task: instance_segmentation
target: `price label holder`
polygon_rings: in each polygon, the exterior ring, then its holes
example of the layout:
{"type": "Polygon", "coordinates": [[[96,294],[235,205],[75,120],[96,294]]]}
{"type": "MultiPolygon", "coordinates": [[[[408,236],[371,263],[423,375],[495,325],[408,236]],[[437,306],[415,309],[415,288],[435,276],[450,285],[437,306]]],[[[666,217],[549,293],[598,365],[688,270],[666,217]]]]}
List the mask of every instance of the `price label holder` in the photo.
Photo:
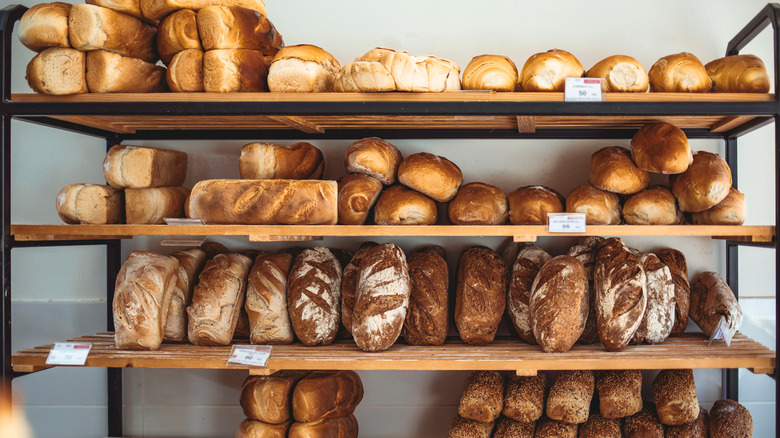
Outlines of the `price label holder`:
{"type": "Polygon", "coordinates": [[[92,345],[91,343],[60,343],[58,342],[52,347],[46,360],[46,365],[71,365],[84,366],[92,345]]]}
{"type": "Polygon", "coordinates": [[[715,329],[710,337],[708,343],[708,347],[716,340],[724,340],[728,348],[733,336],[733,332],[728,326],[725,316],[721,316],[717,325],[715,329]]]}
{"type": "Polygon", "coordinates": [[[229,358],[227,362],[227,366],[253,366],[262,367],[266,366],[267,361],[271,354],[272,350],[272,346],[264,345],[233,345],[229,358]]]}
{"type": "Polygon", "coordinates": [[[604,100],[603,87],[603,79],[599,78],[566,78],[565,81],[564,100],[567,102],[600,102],[604,100]]]}
{"type": "Polygon", "coordinates": [[[586,215],[583,213],[548,213],[548,232],[553,233],[586,233],[586,215]]]}
{"type": "MultiPolygon", "coordinates": [[[[180,235],[178,236],[168,236],[161,242],[161,246],[195,247],[200,247],[205,241],[208,236],[202,235],[188,235],[184,236],[180,235]]],[[[176,218],[164,218],[164,222],[168,225],[186,225],[190,226],[203,225],[205,224],[202,219],[176,218]]]]}

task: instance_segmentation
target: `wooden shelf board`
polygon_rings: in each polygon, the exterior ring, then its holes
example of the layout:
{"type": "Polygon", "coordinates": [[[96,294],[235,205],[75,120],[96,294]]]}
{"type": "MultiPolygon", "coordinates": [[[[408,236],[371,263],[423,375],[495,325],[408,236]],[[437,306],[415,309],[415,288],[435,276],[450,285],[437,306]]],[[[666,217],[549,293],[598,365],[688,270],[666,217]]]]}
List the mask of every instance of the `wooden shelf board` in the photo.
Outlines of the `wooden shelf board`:
{"type": "MultiPolygon", "coordinates": [[[[621,352],[608,352],[600,345],[576,345],[568,353],[545,353],[537,346],[526,344],[515,338],[501,338],[485,346],[467,345],[457,339],[449,339],[444,346],[412,346],[398,342],[385,352],[373,353],[362,352],[351,340],[339,341],[329,346],[309,347],[298,344],[274,346],[266,368],[255,368],[246,366],[228,367],[226,362],[232,347],[204,347],[188,344],[164,343],[158,351],[116,350],[112,333],[102,333],[69,340],[73,342],[89,342],[93,345],[85,366],[94,367],[186,368],[191,369],[252,369],[259,373],[265,370],[299,369],[410,370],[508,370],[524,372],[540,370],[606,369],[724,368],[741,368],[754,369],[770,374],[774,372],[776,356],[774,351],[739,333],[734,338],[729,348],[720,340],[707,347],[707,338],[701,334],[689,334],[670,338],[660,345],[631,345],[621,352]]],[[[15,371],[22,372],[46,368],[45,362],[51,344],[13,353],[12,364],[15,371]]]]}
{"type": "Polygon", "coordinates": [[[541,236],[583,236],[587,235],[610,236],[701,236],[753,242],[771,242],[775,236],[775,226],[756,225],[746,226],[698,226],[690,225],[656,226],[623,225],[601,226],[587,226],[587,233],[549,233],[546,226],[522,226],[518,225],[478,226],[435,225],[423,226],[393,226],[371,225],[356,226],[344,225],[70,225],[66,224],[48,225],[18,225],[11,225],[11,233],[17,241],[44,241],[95,238],[125,238],[132,235],[175,236],[249,236],[254,240],[264,241],[275,240],[315,240],[324,236],[351,237],[382,236],[488,236],[511,237],[518,241],[532,241],[541,236]]]}

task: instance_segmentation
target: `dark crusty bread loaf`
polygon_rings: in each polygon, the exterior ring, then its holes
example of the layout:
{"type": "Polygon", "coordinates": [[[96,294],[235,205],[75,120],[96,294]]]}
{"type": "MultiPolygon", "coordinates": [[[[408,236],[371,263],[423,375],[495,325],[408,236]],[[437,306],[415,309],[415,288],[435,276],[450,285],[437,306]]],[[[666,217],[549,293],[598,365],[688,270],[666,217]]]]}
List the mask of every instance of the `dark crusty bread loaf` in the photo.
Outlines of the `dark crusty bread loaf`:
{"type": "Polygon", "coordinates": [[[25,78],[31,89],[37,93],[51,95],[65,95],[89,92],[86,81],[86,53],[69,48],[59,47],[50,47],[38,54],[28,63],[25,78]]]}
{"type": "Polygon", "coordinates": [[[693,370],[689,369],[668,369],[660,371],[653,382],[653,393],[659,420],[666,425],[681,425],[695,420],[699,413],[699,403],[697,398],[693,370]]]}
{"type": "Polygon", "coordinates": [[[459,416],[468,419],[485,423],[492,423],[498,418],[502,411],[505,385],[504,377],[498,371],[474,371],[469,377],[466,387],[461,397],[458,410],[459,416]]]}
{"type": "Polygon", "coordinates": [[[669,268],[653,253],[641,253],[638,261],[642,264],[646,277],[646,288],[647,304],[642,320],[635,333],[633,341],[639,343],[657,344],[662,342],[670,335],[674,321],[674,282],[669,268]]]}
{"type": "Polygon", "coordinates": [[[386,185],[394,183],[396,179],[397,169],[403,159],[401,152],[392,144],[377,137],[368,137],[356,141],[350,145],[345,154],[345,166],[347,171],[367,174],[376,178],[386,185]]]}
{"type": "Polygon", "coordinates": [[[341,291],[341,319],[343,327],[351,334],[352,332],[352,318],[356,299],[358,279],[361,261],[369,251],[369,249],[377,245],[375,242],[365,242],[360,245],[358,250],[345,266],[342,272],[341,291]]]}
{"type": "Polygon", "coordinates": [[[555,381],[550,388],[546,408],[546,416],[552,419],[572,424],[584,423],[588,419],[591,401],[593,396],[595,385],[595,380],[593,372],[589,370],[582,370],[570,371],[566,370],[559,373],[555,381]]]}
{"type": "Polygon", "coordinates": [[[584,344],[591,344],[599,342],[597,326],[597,316],[595,300],[595,290],[593,282],[593,274],[596,257],[596,253],[605,239],[598,236],[589,236],[579,239],[577,244],[571,247],[568,252],[568,255],[578,259],[584,266],[588,280],[588,297],[589,303],[587,320],[582,334],[577,341],[584,344]]]}
{"type": "Polygon", "coordinates": [[[520,422],[504,416],[501,416],[497,421],[493,438],[533,438],[535,433],[536,425],[536,421],[524,422],[520,422]]]}
{"type": "Polygon", "coordinates": [[[249,274],[245,307],[249,318],[250,340],[253,344],[284,344],[293,343],[294,335],[288,312],[287,295],[287,278],[294,258],[290,253],[280,252],[273,254],[262,254],[257,257],[249,274]]]}
{"type": "Polygon", "coordinates": [[[160,57],[165,65],[169,65],[176,54],[188,49],[195,49],[202,52],[203,50],[198,32],[197,21],[197,15],[195,11],[188,9],[180,9],[167,16],[159,23],[156,38],[156,46],[160,57]]]}
{"type": "Polygon", "coordinates": [[[272,424],[247,418],[240,423],[235,435],[235,438],[287,438],[287,433],[293,421],[289,420],[280,424],[272,424]]]}
{"type": "Polygon", "coordinates": [[[163,224],[165,218],[179,218],[183,217],[184,203],[188,196],[190,191],[184,187],[159,187],[155,188],[128,188],[124,190],[125,204],[125,219],[127,224],[163,224]]]}
{"type": "Polygon", "coordinates": [[[494,338],[505,309],[508,271],[505,261],[491,249],[484,247],[472,247],[462,253],[459,262],[457,280],[455,311],[455,323],[461,340],[471,345],[484,345],[491,342],[494,338]]]}
{"type": "Polygon", "coordinates": [[[664,438],[664,426],[659,420],[656,413],[656,409],[654,403],[645,402],[642,410],[635,414],[623,419],[623,434],[627,437],[637,437],[660,438],[664,438]]]}
{"type": "Polygon", "coordinates": [[[609,370],[603,372],[597,380],[596,387],[598,391],[599,409],[601,416],[608,419],[618,419],[632,415],[640,411],[643,406],[642,393],[642,375],[640,370],[609,370]]]}
{"type": "Polygon", "coordinates": [[[621,424],[620,420],[606,418],[596,413],[589,416],[587,421],[579,426],[579,438],[622,438],[621,424]]]}
{"type": "Polygon", "coordinates": [[[302,371],[283,370],[268,376],[258,376],[250,375],[243,381],[239,401],[244,413],[249,419],[256,420],[271,424],[277,424],[284,423],[292,419],[292,398],[295,385],[307,374],[302,371]]]}
{"type": "MultiPolygon", "coordinates": [[[[709,425],[710,419],[707,410],[700,406],[698,417],[694,421],[677,426],[669,426],[665,427],[666,431],[666,438],[707,438],[710,436],[709,431],[709,425]]],[[[748,437],[753,435],[744,435],[748,437]]]]}
{"type": "Polygon", "coordinates": [[[360,263],[356,293],[356,299],[352,317],[352,334],[358,347],[364,351],[382,351],[390,347],[398,338],[402,330],[408,308],[411,285],[405,254],[399,247],[391,243],[384,243],[368,249],[360,263]]]}
{"type": "MultiPolygon", "coordinates": [[[[408,264],[411,287],[408,312],[404,323],[403,335],[406,342],[412,345],[443,345],[447,337],[449,310],[448,300],[449,296],[449,272],[446,259],[430,248],[426,247],[413,253],[408,259],[408,264]]],[[[443,252],[443,248],[437,247],[443,252]]]]}
{"type": "Polygon", "coordinates": [[[287,289],[288,311],[294,332],[304,345],[310,346],[317,345],[328,345],[333,342],[338,331],[340,320],[341,265],[328,248],[320,247],[304,249],[295,259],[287,280],[287,289]]]}
{"type": "Polygon", "coordinates": [[[240,178],[245,179],[320,179],[323,171],[323,154],[319,149],[307,142],[301,142],[286,146],[267,143],[254,142],[242,146],[239,162],[240,178]]]}
{"type": "Polygon", "coordinates": [[[688,279],[687,265],[685,257],[681,252],[675,249],[667,248],[655,252],[659,259],[669,268],[674,285],[674,293],[675,311],[674,321],[671,333],[676,334],[683,333],[688,324],[690,304],[690,287],[688,279]]]}
{"type": "Polygon", "coordinates": [[[179,266],[177,282],[174,290],[166,322],[164,339],[169,340],[184,341],[187,337],[187,332],[188,328],[186,308],[190,305],[193,291],[198,276],[204,265],[206,258],[206,253],[198,248],[190,248],[192,249],[183,250],[172,253],[171,256],[176,258],[179,262],[179,266]]]}
{"type": "Polygon", "coordinates": [[[69,184],[58,193],[56,200],[56,207],[58,215],[66,224],[110,224],[121,223],[124,217],[123,192],[112,187],[95,184],[69,184]]]}
{"type": "Polygon", "coordinates": [[[356,372],[349,370],[343,371],[316,371],[309,374],[296,384],[292,397],[292,410],[294,419],[299,422],[310,422],[329,418],[342,417],[352,414],[362,398],[364,393],[361,379],[356,372]]]}
{"type": "Polygon", "coordinates": [[[197,22],[198,30],[204,50],[225,49],[246,49],[257,50],[267,56],[274,56],[284,44],[281,36],[263,12],[239,6],[229,6],[213,5],[199,9],[197,13],[197,22]]]}
{"type": "Polygon", "coordinates": [[[486,423],[464,418],[458,415],[457,414],[450,429],[447,436],[449,438],[490,438],[495,424],[491,422],[486,423]]]}
{"type": "Polygon", "coordinates": [[[518,251],[512,267],[507,296],[507,312],[514,327],[520,338],[529,343],[536,344],[536,340],[531,324],[530,299],[534,280],[542,266],[552,258],[547,252],[535,245],[527,243],[523,243],[518,246],[518,251]]]}
{"type": "Polygon", "coordinates": [[[20,42],[31,50],[39,52],[49,47],[70,47],[68,36],[68,19],[70,12],[71,4],[62,2],[53,2],[49,3],[41,3],[30,7],[22,16],[19,22],[18,34],[20,42]]]}
{"type": "Polygon", "coordinates": [[[267,84],[267,75],[272,57],[264,55],[260,51],[245,49],[217,49],[206,51],[203,58],[203,87],[205,92],[263,92],[268,91],[267,84]]]}
{"type": "Polygon", "coordinates": [[[507,383],[503,405],[502,415],[522,423],[534,422],[544,415],[547,390],[547,379],[544,373],[538,372],[536,376],[512,376],[507,383]]]}
{"type": "Polygon", "coordinates": [[[70,11],[68,24],[69,40],[72,47],[77,50],[86,51],[101,49],[124,56],[137,58],[150,63],[155,63],[158,59],[155,43],[156,28],[129,15],[99,6],[86,4],[74,4],[70,11]]]}
{"type": "Polygon", "coordinates": [[[691,284],[690,295],[690,317],[707,336],[711,336],[717,329],[720,320],[724,317],[726,325],[722,328],[729,333],[729,337],[740,329],[742,322],[742,311],[738,301],[727,283],[718,273],[710,271],[699,274],[691,284]]]}
{"type": "Polygon", "coordinates": [[[184,152],[166,149],[137,146],[119,144],[110,148],[103,161],[103,175],[110,186],[117,188],[143,188],[173,186],[181,186],[186,176],[187,170],[187,154],[184,152]]]}
{"type": "Polygon", "coordinates": [[[753,436],[753,420],[749,411],[741,404],[733,400],[723,399],[715,402],[712,407],[709,413],[709,433],[711,438],[748,438],[753,436]]]}
{"type": "Polygon", "coordinates": [[[545,416],[538,421],[536,427],[535,438],[578,438],[578,424],[571,424],[551,419],[545,416]]]}

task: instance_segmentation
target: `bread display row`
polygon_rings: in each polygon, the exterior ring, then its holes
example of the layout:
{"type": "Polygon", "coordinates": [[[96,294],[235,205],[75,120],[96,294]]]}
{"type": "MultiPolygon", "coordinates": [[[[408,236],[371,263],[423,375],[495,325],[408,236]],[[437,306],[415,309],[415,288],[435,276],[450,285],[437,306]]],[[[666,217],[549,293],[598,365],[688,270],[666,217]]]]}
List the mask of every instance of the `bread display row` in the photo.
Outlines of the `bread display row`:
{"type": "Polygon", "coordinates": [[[460,401],[457,415],[448,434],[448,438],[507,438],[538,437],[571,438],[674,437],[698,438],[753,437],[753,420],[747,409],[736,401],[726,399],[716,401],[709,412],[701,407],[698,398],[692,369],[668,369],[659,371],[652,383],[652,401],[644,401],[642,395],[642,374],[639,370],[579,371],[559,371],[549,386],[547,376],[543,373],[528,377],[514,376],[507,379],[497,371],[475,371],[470,376],[460,401]]]}

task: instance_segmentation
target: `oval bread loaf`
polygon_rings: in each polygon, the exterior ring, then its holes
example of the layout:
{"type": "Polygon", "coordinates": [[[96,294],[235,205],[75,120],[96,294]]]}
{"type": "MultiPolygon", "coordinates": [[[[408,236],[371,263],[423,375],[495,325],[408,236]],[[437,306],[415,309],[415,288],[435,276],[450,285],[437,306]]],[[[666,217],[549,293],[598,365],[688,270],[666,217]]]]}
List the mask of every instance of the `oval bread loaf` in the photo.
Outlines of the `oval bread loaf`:
{"type": "Polygon", "coordinates": [[[508,279],[508,269],[503,258],[489,248],[483,247],[473,247],[462,253],[459,261],[455,305],[455,323],[461,340],[472,345],[484,345],[490,343],[494,338],[505,309],[506,299],[506,290],[508,279]]]}
{"type": "Polygon", "coordinates": [[[552,258],[547,252],[533,244],[524,243],[519,245],[519,249],[512,268],[507,297],[507,312],[514,327],[521,339],[530,344],[537,344],[531,324],[530,299],[534,280],[542,266],[552,258]]]}
{"type": "Polygon", "coordinates": [[[295,334],[304,345],[310,346],[331,344],[335,339],[340,324],[340,303],[341,277],[342,271],[340,263],[328,248],[316,247],[304,250],[296,257],[287,280],[287,291],[288,309],[291,322],[295,334]]]}

